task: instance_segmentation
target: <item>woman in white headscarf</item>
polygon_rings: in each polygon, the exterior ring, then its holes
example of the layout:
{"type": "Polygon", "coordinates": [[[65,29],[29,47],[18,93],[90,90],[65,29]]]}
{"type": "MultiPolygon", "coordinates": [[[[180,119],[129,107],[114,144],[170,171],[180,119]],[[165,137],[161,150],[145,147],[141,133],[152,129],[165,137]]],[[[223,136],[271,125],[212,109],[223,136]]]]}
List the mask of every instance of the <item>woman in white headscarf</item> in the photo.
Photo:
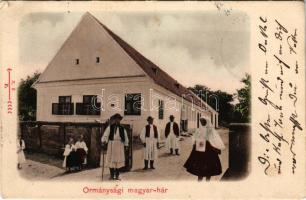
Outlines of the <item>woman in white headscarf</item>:
{"type": "Polygon", "coordinates": [[[200,122],[200,127],[196,131],[194,135],[194,144],[193,149],[191,153],[184,166],[188,172],[197,176],[199,181],[202,181],[204,176],[208,182],[212,176],[213,176],[222,174],[222,169],[220,160],[218,154],[221,154],[221,152],[225,147],[218,133],[211,124],[210,120],[201,117],[200,122]]]}

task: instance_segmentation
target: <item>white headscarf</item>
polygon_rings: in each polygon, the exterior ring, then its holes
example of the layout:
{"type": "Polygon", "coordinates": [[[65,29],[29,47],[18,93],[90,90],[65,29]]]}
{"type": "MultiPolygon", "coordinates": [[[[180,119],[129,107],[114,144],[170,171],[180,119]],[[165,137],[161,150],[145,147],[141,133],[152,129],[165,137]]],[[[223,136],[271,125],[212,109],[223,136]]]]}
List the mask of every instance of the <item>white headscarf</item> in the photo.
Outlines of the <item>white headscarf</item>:
{"type": "Polygon", "coordinates": [[[196,131],[194,140],[200,139],[201,140],[205,139],[205,140],[209,141],[210,144],[214,147],[221,150],[225,149],[224,143],[223,142],[218,132],[216,131],[211,122],[209,119],[204,118],[206,121],[207,122],[205,126],[202,126],[201,122],[198,130],[196,131]]]}

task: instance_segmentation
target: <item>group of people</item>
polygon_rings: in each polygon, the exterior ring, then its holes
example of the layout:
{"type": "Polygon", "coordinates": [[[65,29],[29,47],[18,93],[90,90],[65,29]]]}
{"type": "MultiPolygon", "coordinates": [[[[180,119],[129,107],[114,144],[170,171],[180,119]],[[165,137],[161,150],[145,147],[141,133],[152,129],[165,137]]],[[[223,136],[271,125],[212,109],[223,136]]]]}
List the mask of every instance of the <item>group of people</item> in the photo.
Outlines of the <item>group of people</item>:
{"type": "MultiPolygon", "coordinates": [[[[160,135],[158,129],[154,123],[154,118],[150,116],[147,119],[148,124],[142,129],[140,136],[141,141],[144,147],[144,166],[143,170],[151,169],[155,169],[154,165],[154,161],[156,160],[158,156],[158,152],[160,141],[160,135]]],[[[170,115],[169,120],[170,118],[170,122],[167,123],[165,128],[166,146],[170,154],[179,156],[179,135],[180,137],[179,131],[179,127],[177,123],[173,120],[175,119],[173,115],[170,115]]]]}
{"type": "MultiPolygon", "coordinates": [[[[221,154],[221,150],[225,148],[221,138],[208,119],[200,118],[200,127],[195,131],[193,139],[193,148],[191,153],[184,166],[189,173],[198,176],[198,180],[202,181],[204,176],[208,182],[212,176],[221,174],[222,170],[221,163],[218,154],[221,154]]],[[[127,149],[129,144],[129,140],[125,129],[120,123],[123,117],[117,113],[111,117],[110,124],[106,129],[101,139],[103,145],[107,145],[106,163],[110,170],[110,180],[120,180],[119,174],[120,168],[125,167],[125,149],[127,149]]],[[[144,169],[142,170],[155,169],[154,163],[158,156],[158,152],[160,141],[160,134],[156,125],[154,125],[154,118],[150,116],[147,119],[147,123],[140,133],[140,139],[143,145],[144,169]]],[[[179,140],[180,134],[179,125],[174,121],[175,117],[171,114],[169,118],[170,121],[166,124],[165,131],[166,144],[169,154],[179,156],[180,154],[180,149],[179,140]]],[[[101,158],[101,167],[105,160],[101,158]]]]}
{"type": "Polygon", "coordinates": [[[63,167],[69,172],[73,170],[82,170],[82,169],[87,163],[87,159],[88,149],[86,144],[84,140],[84,136],[82,135],[80,135],[76,143],[72,137],[70,137],[68,142],[65,147],[65,149],[63,155],[64,156],[63,167]]]}
{"type": "MultiPolygon", "coordinates": [[[[106,163],[110,170],[110,180],[120,180],[119,173],[120,175],[120,168],[125,167],[125,149],[127,149],[129,144],[129,140],[125,129],[120,123],[123,117],[117,113],[111,117],[109,121],[109,125],[106,129],[101,139],[102,145],[107,146],[106,163]]],[[[157,128],[153,123],[154,120],[150,115],[147,119],[148,124],[144,127],[140,135],[140,138],[144,147],[144,170],[155,169],[154,165],[154,161],[157,159],[160,140],[160,136],[159,132],[157,128]]],[[[178,143],[179,137],[179,129],[178,124],[174,121],[174,117],[172,114],[170,117],[170,122],[166,125],[165,134],[167,138],[167,145],[170,150],[170,154],[179,155],[179,147],[178,143]]],[[[104,162],[103,156],[101,159],[101,166],[103,166],[104,162]]]]}
{"type": "MultiPolygon", "coordinates": [[[[198,180],[202,181],[205,176],[207,181],[209,181],[211,176],[220,175],[222,171],[219,155],[225,147],[220,136],[211,123],[209,119],[200,118],[200,123],[193,136],[193,147],[190,155],[184,165],[187,171],[192,174],[198,176],[198,180]]],[[[110,170],[110,180],[120,180],[119,173],[121,168],[125,166],[125,152],[128,148],[129,144],[129,139],[126,130],[119,122],[124,118],[118,113],[110,117],[109,124],[101,138],[102,146],[107,147],[106,163],[110,170]]],[[[140,134],[140,139],[143,145],[144,170],[155,169],[154,163],[158,156],[158,152],[160,141],[160,134],[156,125],[154,125],[154,118],[150,116],[147,119],[147,125],[145,125],[140,134]]],[[[84,136],[80,135],[76,143],[74,139],[70,137],[63,154],[64,157],[63,166],[67,171],[76,170],[81,170],[87,162],[88,149],[84,140],[84,136]]],[[[166,139],[166,144],[169,154],[179,156],[180,154],[180,143],[179,145],[180,131],[179,126],[175,121],[175,117],[171,114],[169,117],[169,121],[166,125],[164,134],[166,139]]],[[[22,164],[25,163],[25,158],[23,150],[25,149],[25,143],[19,134],[17,142],[18,166],[17,164],[18,169],[22,169],[22,164]]],[[[101,159],[101,166],[104,166],[104,153],[101,159]]]]}

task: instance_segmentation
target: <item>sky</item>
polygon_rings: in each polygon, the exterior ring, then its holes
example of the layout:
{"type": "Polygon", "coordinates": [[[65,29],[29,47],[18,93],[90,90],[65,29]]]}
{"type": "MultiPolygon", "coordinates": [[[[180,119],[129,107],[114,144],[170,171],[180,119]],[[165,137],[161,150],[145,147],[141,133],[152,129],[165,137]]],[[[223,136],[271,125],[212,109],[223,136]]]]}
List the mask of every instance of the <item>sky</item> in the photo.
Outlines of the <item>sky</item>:
{"type": "MultiPolygon", "coordinates": [[[[96,12],[91,12],[94,16],[115,33],[182,84],[187,87],[197,84],[205,85],[213,90],[221,90],[230,93],[235,93],[242,85],[240,82],[241,78],[250,71],[249,61],[250,31],[249,17],[244,13],[237,11],[233,11],[228,15],[217,10],[206,12],[96,12]]],[[[20,24],[19,31],[19,39],[20,47],[19,58],[23,66],[22,70],[25,76],[33,74],[36,71],[42,72],[51,60],[77,24],[84,13],[68,13],[32,13],[26,16],[20,24]]]]}

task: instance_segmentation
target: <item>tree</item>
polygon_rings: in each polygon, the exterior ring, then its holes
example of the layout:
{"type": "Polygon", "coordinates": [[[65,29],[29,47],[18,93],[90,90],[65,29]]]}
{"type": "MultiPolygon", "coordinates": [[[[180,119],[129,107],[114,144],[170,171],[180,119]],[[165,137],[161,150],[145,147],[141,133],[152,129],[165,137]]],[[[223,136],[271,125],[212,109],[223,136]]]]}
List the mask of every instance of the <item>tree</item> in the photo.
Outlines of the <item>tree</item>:
{"type": "Polygon", "coordinates": [[[221,90],[213,91],[209,88],[203,85],[199,85],[199,84],[189,88],[192,92],[201,97],[203,101],[207,102],[212,108],[216,109],[216,102],[218,101],[219,123],[221,125],[226,126],[230,123],[235,122],[242,123],[246,123],[250,122],[250,111],[251,89],[251,78],[249,74],[247,74],[240,80],[244,85],[242,88],[237,90],[237,93],[233,94],[230,94],[221,90]],[[238,103],[234,104],[234,99],[237,99],[238,103]]]}
{"type": "Polygon", "coordinates": [[[244,78],[242,78],[241,82],[244,83],[244,87],[238,90],[236,96],[239,102],[239,103],[236,104],[234,110],[234,121],[239,122],[243,122],[245,123],[250,122],[250,110],[251,92],[251,78],[249,74],[246,74],[244,78]]]}
{"type": "Polygon", "coordinates": [[[38,78],[40,74],[41,73],[35,72],[33,75],[29,76],[24,80],[25,79],[22,79],[18,88],[18,111],[19,119],[22,121],[35,121],[36,119],[36,90],[30,86],[34,85],[33,84],[38,78]]]}
{"type": "Polygon", "coordinates": [[[208,103],[208,105],[215,109],[217,109],[219,113],[219,123],[224,126],[228,125],[231,121],[233,111],[234,107],[232,103],[234,99],[232,94],[227,93],[220,90],[214,91],[213,91],[209,88],[203,85],[196,85],[193,87],[187,88],[189,89],[198,96],[204,101],[208,103]]]}

